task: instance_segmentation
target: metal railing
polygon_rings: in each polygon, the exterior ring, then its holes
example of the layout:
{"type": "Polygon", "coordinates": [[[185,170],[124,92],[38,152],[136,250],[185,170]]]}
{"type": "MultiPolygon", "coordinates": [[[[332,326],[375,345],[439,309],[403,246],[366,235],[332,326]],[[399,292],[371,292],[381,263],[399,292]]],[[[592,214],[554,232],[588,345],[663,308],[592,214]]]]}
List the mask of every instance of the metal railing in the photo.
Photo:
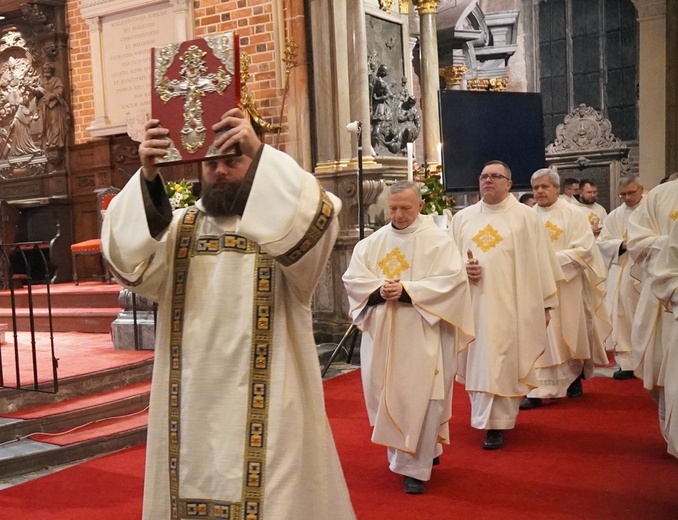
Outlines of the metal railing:
{"type": "Polygon", "coordinates": [[[16,381],[14,385],[6,383],[2,349],[0,349],[0,387],[10,387],[22,390],[51,393],[58,393],[58,360],[55,355],[54,342],[52,308],[50,288],[50,274],[49,263],[45,255],[44,251],[49,248],[49,242],[22,242],[0,244],[0,251],[5,262],[11,302],[14,364],[15,375],[16,381]],[[38,371],[39,358],[36,337],[36,319],[34,303],[33,284],[37,282],[46,286],[47,313],[49,328],[49,338],[52,382],[46,381],[40,382],[38,371]],[[18,279],[26,284],[30,335],[30,347],[32,382],[22,381],[21,361],[26,354],[26,345],[21,345],[19,340],[18,327],[17,299],[15,291],[15,283],[18,279]],[[38,280],[34,279],[35,262],[29,262],[29,254],[38,256],[37,262],[39,266],[44,268],[44,280],[38,280]],[[14,273],[14,263],[22,264],[26,273],[14,273]]]}

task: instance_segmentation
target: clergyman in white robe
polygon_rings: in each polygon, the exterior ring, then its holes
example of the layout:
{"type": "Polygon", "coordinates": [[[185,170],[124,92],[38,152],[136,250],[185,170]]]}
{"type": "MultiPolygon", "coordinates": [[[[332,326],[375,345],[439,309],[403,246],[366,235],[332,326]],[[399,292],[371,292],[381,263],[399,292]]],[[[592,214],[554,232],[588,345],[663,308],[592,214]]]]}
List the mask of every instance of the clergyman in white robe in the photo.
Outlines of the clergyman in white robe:
{"type": "Polygon", "coordinates": [[[467,277],[458,251],[453,241],[435,223],[431,216],[419,215],[409,227],[398,229],[389,223],[356,245],[349,266],[343,277],[347,292],[353,321],[363,332],[361,344],[361,368],[364,394],[370,422],[373,427],[372,441],[387,447],[391,471],[424,481],[430,480],[433,459],[442,453],[442,444],[449,443],[452,389],[457,353],[471,341],[473,326],[467,277]],[[386,280],[399,279],[407,296],[396,301],[380,301],[374,304],[374,296],[386,280]]]}
{"type": "Polygon", "coordinates": [[[632,326],[632,341],[634,370],[637,376],[642,378],[646,389],[651,390],[657,386],[657,380],[662,358],[662,336],[664,329],[669,327],[671,321],[667,312],[662,312],[662,306],[654,294],[649,283],[650,271],[658,253],[666,243],[671,230],[678,220],[678,184],[675,180],[658,185],[649,192],[640,206],[629,218],[627,244],[628,251],[634,262],[631,273],[640,287],[640,295],[632,326]]]}
{"type": "Polygon", "coordinates": [[[652,290],[652,270],[658,254],[666,244],[670,233],[678,221],[678,181],[673,180],[657,186],[649,192],[640,207],[629,217],[627,245],[628,251],[634,261],[632,274],[641,284],[640,295],[632,326],[632,350],[635,374],[643,379],[643,385],[657,401],[660,426],[665,430],[665,412],[664,389],[659,379],[664,356],[663,347],[665,339],[670,336],[673,323],[673,317],[660,302],[652,290]]]}
{"type": "Polygon", "coordinates": [[[489,204],[482,200],[456,213],[449,231],[465,259],[469,252],[482,268],[482,279],[476,284],[471,284],[476,339],[461,353],[457,379],[464,384],[472,402],[472,426],[477,429],[502,430],[514,428],[520,400],[539,385],[535,366],[547,343],[545,309],[557,306],[556,282],[562,275],[543,224],[533,209],[518,202],[514,195],[508,193],[501,202],[489,204]]]}
{"type": "Polygon", "coordinates": [[[321,189],[315,177],[301,169],[291,157],[268,146],[261,146],[248,173],[251,184],[242,212],[218,218],[207,215],[200,200],[194,207],[170,212],[161,177],[151,183],[137,172],[110,205],[103,225],[102,242],[105,256],[123,286],[159,302],[150,408],[143,520],[181,520],[192,518],[342,520],[355,518],[324,407],[323,391],[310,311],[311,298],[337,236],[339,199],[321,189]]]}
{"type": "Polygon", "coordinates": [[[629,206],[626,202],[615,209],[604,219],[603,228],[597,240],[599,248],[608,269],[608,276],[606,282],[606,306],[611,318],[612,330],[606,341],[606,348],[614,352],[615,360],[621,371],[630,372],[634,369],[632,353],[631,332],[632,321],[635,314],[640,292],[631,273],[632,261],[626,247],[628,221],[631,215],[643,202],[642,198],[635,205],[629,206]]]}
{"type": "Polygon", "coordinates": [[[667,241],[659,252],[655,261],[650,270],[652,276],[651,287],[653,292],[662,303],[666,311],[672,313],[669,332],[664,337],[662,362],[658,378],[658,384],[664,388],[665,417],[664,418],[663,433],[668,445],[668,452],[678,459],[678,226],[674,225],[667,241]]]}
{"type": "MultiPolygon", "coordinates": [[[[528,394],[528,398],[561,398],[567,396],[570,385],[583,375],[586,380],[593,377],[594,365],[605,365],[608,361],[602,340],[609,332],[609,321],[604,305],[604,283],[606,271],[588,220],[579,209],[562,199],[556,199],[552,205],[543,207],[537,204],[534,209],[544,224],[564,276],[563,280],[557,280],[558,307],[551,310],[551,320],[547,328],[548,336],[548,346],[536,363],[539,386],[528,394]],[[604,330],[592,330],[600,327],[604,330]]],[[[557,185],[553,189],[557,192],[557,185]]]]}

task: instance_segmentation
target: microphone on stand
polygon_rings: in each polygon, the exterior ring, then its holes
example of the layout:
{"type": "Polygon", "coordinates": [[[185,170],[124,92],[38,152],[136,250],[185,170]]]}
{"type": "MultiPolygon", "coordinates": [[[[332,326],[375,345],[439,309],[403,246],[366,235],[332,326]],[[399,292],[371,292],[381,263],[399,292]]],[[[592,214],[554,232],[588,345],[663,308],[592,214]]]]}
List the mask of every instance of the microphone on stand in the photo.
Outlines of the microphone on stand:
{"type": "Polygon", "coordinates": [[[357,138],[358,179],[358,210],[359,232],[359,238],[361,241],[364,237],[364,231],[365,225],[364,221],[363,200],[363,175],[362,152],[362,123],[356,120],[351,122],[346,125],[346,129],[349,133],[356,134],[357,138]]]}

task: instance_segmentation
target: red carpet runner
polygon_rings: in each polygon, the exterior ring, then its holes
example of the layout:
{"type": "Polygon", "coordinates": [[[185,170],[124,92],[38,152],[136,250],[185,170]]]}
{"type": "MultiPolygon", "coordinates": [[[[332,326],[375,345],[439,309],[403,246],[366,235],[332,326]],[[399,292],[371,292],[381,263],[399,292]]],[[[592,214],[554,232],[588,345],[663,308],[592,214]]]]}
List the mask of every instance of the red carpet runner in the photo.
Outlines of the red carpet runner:
{"type": "MultiPolygon", "coordinates": [[[[447,446],[424,495],[412,496],[402,493],[402,478],[388,472],[384,448],[371,444],[358,373],[354,372],[328,381],[325,385],[328,412],[357,515],[360,520],[469,519],[610,519],[675,520],[678,516],[678,461],[666,454],[666,446],[658,431],[655,406],[638,381],[617,381],[601,378],[584,383],[585,397],[577,400],[567,400],[536,410],[521,412],[516,429],[505,436],[505,449],[493,452],[484,451],[480,447],[484,434],[469,427],[469,406],[467,396],[458,385],[455,390],[452,446],[447,446]]],[[[140,518],[144,453],[143,448],[135,448],[71,468],[0,492],[0,518],[30,518],[34,520],[131,520],[140,518]]]]}

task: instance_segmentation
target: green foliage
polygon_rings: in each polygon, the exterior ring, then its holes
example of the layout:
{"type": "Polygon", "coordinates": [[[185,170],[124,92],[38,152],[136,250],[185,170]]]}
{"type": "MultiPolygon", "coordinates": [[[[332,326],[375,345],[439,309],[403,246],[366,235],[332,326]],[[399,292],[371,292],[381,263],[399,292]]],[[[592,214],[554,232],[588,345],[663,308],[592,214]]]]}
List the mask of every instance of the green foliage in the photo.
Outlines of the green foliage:
{"type": "Polygon", "coordinates": [[[444,209],[454,210],[454,198],[450,196],[445,195],[444,187],[442,181],[440,166],[432,169],[427,165],[422,165],[415,164],[413,168],[413,180],[420,183],[421,194],[424,201],[423,214],[435,214],[442,215],[444,209]]]}

